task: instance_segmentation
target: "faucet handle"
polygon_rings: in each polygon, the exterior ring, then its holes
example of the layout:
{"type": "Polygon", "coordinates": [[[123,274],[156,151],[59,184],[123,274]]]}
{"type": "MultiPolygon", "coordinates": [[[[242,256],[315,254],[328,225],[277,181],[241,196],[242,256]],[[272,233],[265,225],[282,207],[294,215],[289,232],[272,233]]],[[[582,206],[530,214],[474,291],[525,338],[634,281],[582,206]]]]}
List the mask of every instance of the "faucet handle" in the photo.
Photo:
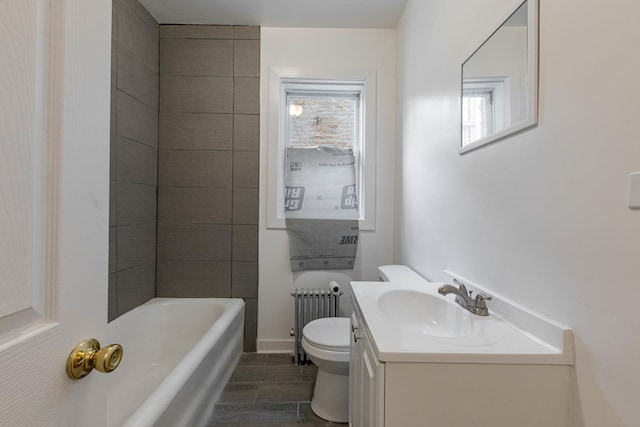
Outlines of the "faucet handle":
{"type": "Polygon", "coordinates": [[[453,282],[459,286],[459,290],[465,294],[463,295],[471,295],[467,290],[466,286],[460,281],[454,278],[453,281],[453,282]]]}
{"type": "Polygon", "coordinates": [[[484,293],[478,293],[475,298],[475,304],[477,308],[483,308],[487,307],[485,301],[491,301],[493,297],[489,295],[484,293]]]}
{"type": "Polygon", "coordinates": [[[489,314],[488,308],[486,306],[486,300],[492,300],[492,296],[482,293],[478,293],[475,298],[474,304],[474,308],[473,312],[480,316],[488,316],[489,314]]]}

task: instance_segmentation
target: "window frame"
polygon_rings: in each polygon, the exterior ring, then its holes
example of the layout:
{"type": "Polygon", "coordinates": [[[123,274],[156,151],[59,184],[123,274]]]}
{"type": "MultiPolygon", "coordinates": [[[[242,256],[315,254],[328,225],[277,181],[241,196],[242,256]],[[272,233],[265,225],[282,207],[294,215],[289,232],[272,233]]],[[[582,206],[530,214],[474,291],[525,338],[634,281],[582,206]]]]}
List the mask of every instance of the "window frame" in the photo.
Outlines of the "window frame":
{"type": "MultiPolygon", "coordinates": [[[[505,129],[510,120],[511,105],[510,100],[511,95],[510,80],[508,77],[495,77],[491,78],[484,78],[464,79],[462,102],[464,110],[464,101],[465,95],[481,94],[488,93],[491,101],[487,110],[488,115],[485,119],[488,128],[491,128],[491,133],[476,140],[464,143],[464,138],[462,147],[466,147],[505,129]]],[[[462,127],[464,137],[464,130],[465,124],[463,120],[462,127]]]]}
{"type": "Polygon", "coordinates": [[[286,154],[287,120],[288,113],[287,91],[303,93],[353,93],[358,92],[360,97],[359,120],[359,135],[360,146],[356,156],[358,169],[356,173],[359,192],[359,226],[361,230],[375,230],[375,198],[376,178],[375,174],[376,146],[376,73],[363,71],[340,72],[329,70],[300,70],[271,68],[269,80],[268,157],[267,206],[267,229],[285,229],[284,210],[284,179],[286,154]]]}
{"type": "Polygon", "coordinates": [[[278,185],[282,190],[278,192],[277,210],[278,218],[285,218],[284,199],[285,180],[287,171],[286,158],[286,150],[290,145],[289,122],[290,118],[289,105],[289,96],[328,97],[357,98],[356,111],[357,122],[354,130],[355,134],[353,149],[356,171],[356,183],[358,202],[358,219],[362,220],[364,216],[364,206],[360,202],[360,195],[362,191],[363,177],[362,163],[360,159],[360,155],[363,149],[363,121],[362,106],[364,90],[364,83],[360,81],[337,81],[302,79],[281,79],[281,99],[282,109],[280,115],[281,136],[278,141],[281,161],[281,170],[278,177],[278,185]]]}

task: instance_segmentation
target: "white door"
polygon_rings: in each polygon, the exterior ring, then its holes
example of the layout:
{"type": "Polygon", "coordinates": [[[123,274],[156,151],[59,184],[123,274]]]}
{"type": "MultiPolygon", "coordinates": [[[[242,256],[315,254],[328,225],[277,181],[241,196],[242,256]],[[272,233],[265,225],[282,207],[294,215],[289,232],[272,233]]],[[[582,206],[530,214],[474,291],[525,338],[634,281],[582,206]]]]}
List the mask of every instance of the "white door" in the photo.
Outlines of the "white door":
{"type": "Polygon", "coordinates": [[[107,307],[108,235],[109,198],[108,193],[111,0],[0,0],[0,426],[104,426],[106,411],[105,373],[94,373],[78,381],[68,380],[65,371],[66,357],[80,339],[94,337],[106,344],[107,307]]]}

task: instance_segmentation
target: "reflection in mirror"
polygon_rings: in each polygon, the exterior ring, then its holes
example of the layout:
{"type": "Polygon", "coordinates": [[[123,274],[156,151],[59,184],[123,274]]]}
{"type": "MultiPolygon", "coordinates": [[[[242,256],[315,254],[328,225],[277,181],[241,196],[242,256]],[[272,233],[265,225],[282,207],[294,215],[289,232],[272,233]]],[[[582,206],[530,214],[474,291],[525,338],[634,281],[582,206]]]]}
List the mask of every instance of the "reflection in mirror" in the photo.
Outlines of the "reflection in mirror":
{"type": "Polygon", "coordinates": [[[485,40],[464,63],[462,67],[462,127],[461,153],[485,144],[505,137],[535,124],[537,115],[537,45],[536,0],[528,0],[520,4],[490,37],[485,40]]]}

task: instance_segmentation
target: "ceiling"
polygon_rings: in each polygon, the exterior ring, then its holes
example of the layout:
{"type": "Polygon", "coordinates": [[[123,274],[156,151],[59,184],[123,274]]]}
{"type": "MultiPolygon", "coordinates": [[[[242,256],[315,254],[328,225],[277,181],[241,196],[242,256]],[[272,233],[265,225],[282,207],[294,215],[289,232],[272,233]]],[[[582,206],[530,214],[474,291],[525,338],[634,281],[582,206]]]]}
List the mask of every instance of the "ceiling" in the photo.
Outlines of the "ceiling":
{"type": "Polygon", "coordinates": [[[305,27],[328,28],[395,28],[407,0],[139,0],[161,24],[207,24],[230,25],[258,25],[266,27],[305,27]]]}

